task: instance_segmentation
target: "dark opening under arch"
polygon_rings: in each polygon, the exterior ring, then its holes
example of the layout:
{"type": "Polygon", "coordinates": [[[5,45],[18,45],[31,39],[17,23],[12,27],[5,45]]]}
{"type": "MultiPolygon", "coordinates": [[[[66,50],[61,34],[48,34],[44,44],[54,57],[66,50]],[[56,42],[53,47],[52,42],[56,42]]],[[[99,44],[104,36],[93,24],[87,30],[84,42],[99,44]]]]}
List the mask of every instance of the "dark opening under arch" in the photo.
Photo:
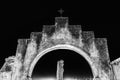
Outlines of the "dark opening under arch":
{"type": "Polygon", "coordinates": [[[71,79],[71,77],[76,78],[78,78],[85,77],[90,78],[88,77],[93,78],[93,74],[90,66],[85,58],[76,52],[71,50],[65,49],[56,49],[58,50],[54,50],[47,53],[41,57],[35,66],[33,70],[32,77],[32,78],[36,78],[51,77],[56,78],[57,65],[57,61],[62,60],[60,59],[64,60],[64,78],[70,77],[71,79]]]}

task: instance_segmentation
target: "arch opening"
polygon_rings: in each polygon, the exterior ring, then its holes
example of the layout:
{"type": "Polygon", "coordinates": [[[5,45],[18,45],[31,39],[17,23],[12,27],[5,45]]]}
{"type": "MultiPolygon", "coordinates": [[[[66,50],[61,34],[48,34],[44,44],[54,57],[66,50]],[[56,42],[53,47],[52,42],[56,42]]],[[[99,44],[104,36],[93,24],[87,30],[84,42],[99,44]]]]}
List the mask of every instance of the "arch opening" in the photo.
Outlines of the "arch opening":
{"type": "Polygon", "coordinates": [[[83,56],[82,56],[76,52],[71,50],[65,49],[56,49],[58,50],[54,50],[49,52],[41,57],[36,64],[33,71],[32,76],[33,80],[38,80],[42,79],[41,80],[46,78],[54,80],[56,79],[57,63],[57,61],[62,60],[64,60],[64,75],[63,73],[64,79],[73,78],[93,78],[93,74],[90,66],[83,56]]]}

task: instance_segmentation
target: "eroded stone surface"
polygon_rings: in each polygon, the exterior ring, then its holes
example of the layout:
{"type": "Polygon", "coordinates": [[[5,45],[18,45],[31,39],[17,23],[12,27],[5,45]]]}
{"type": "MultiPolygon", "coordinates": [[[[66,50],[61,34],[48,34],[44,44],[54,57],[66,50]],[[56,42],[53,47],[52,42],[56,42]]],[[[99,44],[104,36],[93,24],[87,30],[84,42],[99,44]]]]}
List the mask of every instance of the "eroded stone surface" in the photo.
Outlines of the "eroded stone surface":
{"type": "Polygon", "coordinates": [[[45,25],[43,31],[41,32],[37,32],[31,33],[30,38],[31,39],[21,39],[18,41],[18,45],[16,53],[16,55],[11,57],[7,58],[5,63],[1,69],[0,72],[0,80],[32,80],[31,75],[29,75],[32,68],[34,68],[35,64],[36,62],[37,64],[36,58],[40,58],[39,54],[40,55],[42,56],[43,53],[41,52],[45,52],[48,49],[57,46],[64,45],[63,50],[65,47],[65,45],[68,48],[66,49],[70,49],[70,47],[68,47],[67,46],[71,46],[71,48],[71,49],[74,47],[78,49],[78,52],[78,53],[84,57],[86,58],[89,63],[93,72],[94,80],[118,80],[120,79],[119,74],[120,76],[120,59],[119,59],[115,61],[110,64],[108,49],[107,44],[107,40],[104,38],[95,38],[94,35],[93,31],[82,31],[81,26],[79,25],[69,25],[68,22],[68,18],[66,17],[56,17],[55,20],[55,25],[45,25]],[[79,52],[80,50],[81,52],[80,54],[79,52]]]}
{"type": "Polygon", "coordinates": [[[115,60],[111,63],[113,68],[114,76],[116,80],[120,80],[120,58],[119,58],[115,60]]]}

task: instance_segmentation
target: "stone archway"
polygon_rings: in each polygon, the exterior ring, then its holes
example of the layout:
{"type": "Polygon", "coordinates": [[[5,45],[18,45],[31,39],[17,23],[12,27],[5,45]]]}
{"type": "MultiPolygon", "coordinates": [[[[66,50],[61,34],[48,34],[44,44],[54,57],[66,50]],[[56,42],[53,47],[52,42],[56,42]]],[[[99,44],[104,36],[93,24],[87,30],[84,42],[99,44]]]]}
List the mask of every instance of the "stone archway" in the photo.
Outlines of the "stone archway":
{"type": "Polygon", "coordinates": [[[113,77],[113,70],[111,67],[108,51],[106,38],[95,38],[94,36],[94,32],[92,31],[82,31],[81,29],[81,25],[69,25],[68,22],[68,18],[66,17],[56,17],[55,20],[55,25],[45,25],[42,32],[35,32],[31,33],[30,39],[22,39],[18,40],[18,44],[16,54],[17,55],[7,58],[5,63],[1,69],[0,72],[0,79],[5,80],[7,75],[7,79],[16,80],[32,80],[31,75],[35,65],[40,58],[48,52],[57,49],[69,49],[75,51],[86,59],[91,67],[94,77],[94,79],[105,80],[114,80],[113,77]]]}
{"type": "MultiPolygon", "coordinates": [[[[65,45],[59,45],[52,47],[43,51],[37,55],[35,59],[33,61],[30,67],[29,77],[30,76],[31,78],[33,70],[36,64],[40,58],[46,54],[47,54],[47,52],[58,49],[67,49],[72,50],[76,52],[80,55],[83,56],[90,66],[92,71],[93,76],[98,75],[96,73],[96,69],[93,65],[93,62],[92,62],[90,57],[83,51],[79,49],[74,47],[75,46],[65,45]]],[[[57,54],[57,53],[56,52],[56,54],[57,54]]]]}

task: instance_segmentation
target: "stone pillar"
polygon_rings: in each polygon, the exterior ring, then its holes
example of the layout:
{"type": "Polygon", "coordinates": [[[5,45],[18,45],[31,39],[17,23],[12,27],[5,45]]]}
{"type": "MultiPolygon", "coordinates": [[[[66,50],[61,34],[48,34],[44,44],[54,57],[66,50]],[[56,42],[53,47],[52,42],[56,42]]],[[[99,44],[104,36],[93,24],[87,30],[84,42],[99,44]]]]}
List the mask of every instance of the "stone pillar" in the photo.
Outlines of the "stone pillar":
{"type": "Polygon", "coordinates": [[[65,61],[61,60],[57,62],[57,72],[56,77],[57,75],[57,80],[63,80],[63,75],[64,71],[63,66],[64,66],[64,62],[65,61]]]}

